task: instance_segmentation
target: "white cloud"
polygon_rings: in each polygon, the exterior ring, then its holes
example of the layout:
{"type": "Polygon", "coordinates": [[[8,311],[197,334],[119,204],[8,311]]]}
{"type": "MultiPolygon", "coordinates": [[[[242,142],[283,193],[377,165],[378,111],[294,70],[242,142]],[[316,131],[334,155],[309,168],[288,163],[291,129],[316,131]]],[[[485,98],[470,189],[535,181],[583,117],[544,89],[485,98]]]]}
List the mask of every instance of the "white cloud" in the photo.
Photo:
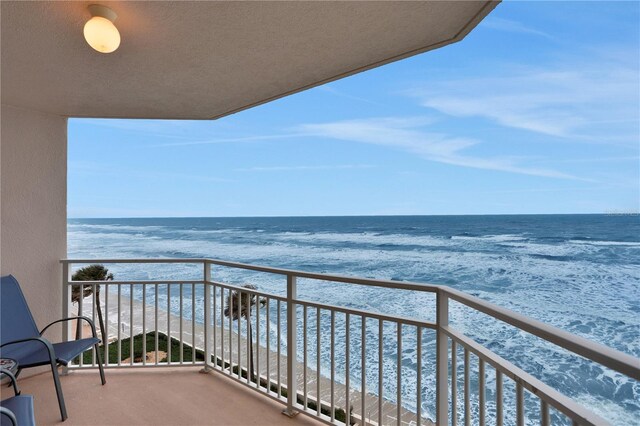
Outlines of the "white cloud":
{"type": "Polygon", "coordinates": [[[91,118],[72,118],[72,120],[82,125],[90,125],[130,132],[141,133],[147,135],[153,135],[158,137],[174,139],[187,139],[189,136],[185,133],[192,127],[192,121],[188,120],[152,119],[113,119],[91,118]]]}
{"type": "Polygon", "coordinates": [[[457,166],[514,173],[544,177],[579,180],[586,180],[555,170],[528,166],[521,164],[523,160],[511,157],[476,157],[463,154],[464,150],[481,142],[474,139],[455,137],[439,133],[434,133],[421,130],[425,124],[430,124],[432,119],[416,118],[382,118],[359,120],[353,120],[316,124],[307,124],[299,126],[297,130],[312,133],[317,136],[391,147],[414,153],[428,160],[457,166]]]}
{"type": "Polygon", "coordinates": [[[276,140],[288,138],[296,138],[306,136],[305,134],[295,134],[289,133],[285,134],[263,135],[230,138],[215,138],[204,140],[185,142],[170,143],[158,144],[151,147],[173,147],[197,145],[204,145],[226,143],[249,142],[255,142],[267,140],[276,140]]]}
{"type": "Polygon", "coordinates": [[[383,118],[356,120],[350,120],[319,124],[307,124],[297,127],[301,131],[320,136],[386,146],[390,146],[402,148],[408,151],[428,157],[434,157],[447,156],[461,149],[474,145],[477,141],[465,138],[450,137],[446,135],[437,133],[428,133],[415,130],[434,121],[429,118],[420,117],[402,118],[389,118],[383,118]]]}
{"type": "Polygon", "coordinates": [[[576,63],[544,69],[521,69],[515,72],[502,72],[498,71],[484,77],[432,81],[407,93],[419,99],[422,105],[455,117],[482,117],[503,126],[564,138],[583,141],[608,143],[615,142],[626,145],[637,144],[637,125],[639,118],[639,96],[640,86],[637,67],[611,61],[601,61],[596,58],[589,64],[576,63]]]}
{"type": "Polygon", "coordinates": [[[243,172],[265,172],[296,171],[308,171],[331,170],[341,170],[364,169],[369,169],[378,167],[374,165],[364,164],[345,164],[341,165],[315,165],[311,166],[307,165],[297,166],[278,166],[256,167],[234,169],[234,171],[243,172]]]}
{"type": "Polygon", "coordinates": [[[342,91],[336,89],[330,85],[325,85],[316,88],[315,90],[326,92],[334,95],[340,97],[356,101],[380,106],[384,104],[374,101],[361,97],[349,94],[342,91]]]}
{"type": "Polygon", "coordinates": [[[492,17],[488,17],[481,22],[479,26],[496,30],[514,33],[528,34],[545,37],[546,38],[553,38],[547,33],[525,25],[520,22],[502,18],[492,17]]]}
{"type": "Polygon", "coordinates": [[[69,173],[74,173],[96,175],[125,176],[132,179],[151,180],[155,181],[160,180],[180,180],[210,182],[225,183],[235,182],[234,180],[212,176],[202,175],[195,175],[187,173],[173,172],[164,172],[145,170],[119,169],[89,162],[70,162],[68,166],[69,173]]]}

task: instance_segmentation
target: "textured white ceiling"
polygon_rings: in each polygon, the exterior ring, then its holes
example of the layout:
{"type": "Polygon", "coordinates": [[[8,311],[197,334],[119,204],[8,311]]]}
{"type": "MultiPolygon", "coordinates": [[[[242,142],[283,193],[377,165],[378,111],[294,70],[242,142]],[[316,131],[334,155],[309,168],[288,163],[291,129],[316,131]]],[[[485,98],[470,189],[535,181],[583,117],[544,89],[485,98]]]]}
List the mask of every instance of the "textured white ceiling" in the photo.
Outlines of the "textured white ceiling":
{"type": "Polygon", "coordinates": [[[483,1],[373,2],[199,2],[195,1],[153,2],[99,2],[112,8],[118,15],[116,22],[122,37],[121,47],[114,53],[105,55],[93,51],[83,39],[82,27],[90,17],[87,6],[93,2],[39,2],[1,1],[1,102],[67,116],[194,119],[216,118],[339,78],[460,40],[496,6],[496,2],[483,1]]]}

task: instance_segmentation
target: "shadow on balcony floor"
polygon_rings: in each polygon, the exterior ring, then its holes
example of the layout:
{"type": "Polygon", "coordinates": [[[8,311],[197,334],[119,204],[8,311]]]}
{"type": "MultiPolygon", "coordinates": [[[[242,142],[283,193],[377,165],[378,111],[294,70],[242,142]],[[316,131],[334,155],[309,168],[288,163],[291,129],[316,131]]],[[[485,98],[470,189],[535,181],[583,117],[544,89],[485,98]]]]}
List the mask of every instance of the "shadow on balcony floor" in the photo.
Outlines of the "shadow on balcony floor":
{"type": "Polygon", "coordinates": [[[42,374],[18,380],[22,393],[34,395],[37,425],[57,424],[66,426],[77,425],[279,425],[302,426],[320,425],[321,423],[303,415],[291,419],[280,413],[284,406],[244,387],[219,374],[199,374],[199,368],[184,368],[171,369],[161,368],[142,370],[106,370],[107,385],[101,386],[97,371],[76,371],[61,377],[69,417],[67,421],[61,422],[51,374],[42,374]]]}

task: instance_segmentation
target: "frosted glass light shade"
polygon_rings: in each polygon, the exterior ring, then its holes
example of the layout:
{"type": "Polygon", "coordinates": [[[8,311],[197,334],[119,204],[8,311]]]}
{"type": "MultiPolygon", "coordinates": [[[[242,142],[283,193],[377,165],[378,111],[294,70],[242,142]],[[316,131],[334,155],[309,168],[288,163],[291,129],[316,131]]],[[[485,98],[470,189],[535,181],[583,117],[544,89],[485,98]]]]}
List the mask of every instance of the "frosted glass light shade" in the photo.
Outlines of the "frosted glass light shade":
{"type": "Polygon", "coordinates": [[[85,24],[83,32],[85,39],[90,46],[97,51],[103,53],[110,53],[114,51],[119,47],[121,39],[119,32],[111,20],[101,16],[94,16],[85,24]]]}

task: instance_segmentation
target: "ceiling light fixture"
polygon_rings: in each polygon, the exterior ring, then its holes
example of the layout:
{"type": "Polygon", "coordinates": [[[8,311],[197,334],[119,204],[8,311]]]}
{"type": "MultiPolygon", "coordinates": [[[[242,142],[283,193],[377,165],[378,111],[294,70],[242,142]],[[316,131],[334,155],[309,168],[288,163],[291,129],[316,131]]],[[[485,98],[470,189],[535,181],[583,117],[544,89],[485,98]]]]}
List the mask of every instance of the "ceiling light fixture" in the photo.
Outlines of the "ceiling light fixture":
{"type": "Polygon", "coordinates": [[[93,4],[88,7],[92,17],[85,25],[83,31],[85,39],[90,46],[97,51],[103,53],[110,53],[116,50],[120,44],[120,34],[113,22],[117,18],[117,14],[110,9],[101,5],[93,4]]]}

